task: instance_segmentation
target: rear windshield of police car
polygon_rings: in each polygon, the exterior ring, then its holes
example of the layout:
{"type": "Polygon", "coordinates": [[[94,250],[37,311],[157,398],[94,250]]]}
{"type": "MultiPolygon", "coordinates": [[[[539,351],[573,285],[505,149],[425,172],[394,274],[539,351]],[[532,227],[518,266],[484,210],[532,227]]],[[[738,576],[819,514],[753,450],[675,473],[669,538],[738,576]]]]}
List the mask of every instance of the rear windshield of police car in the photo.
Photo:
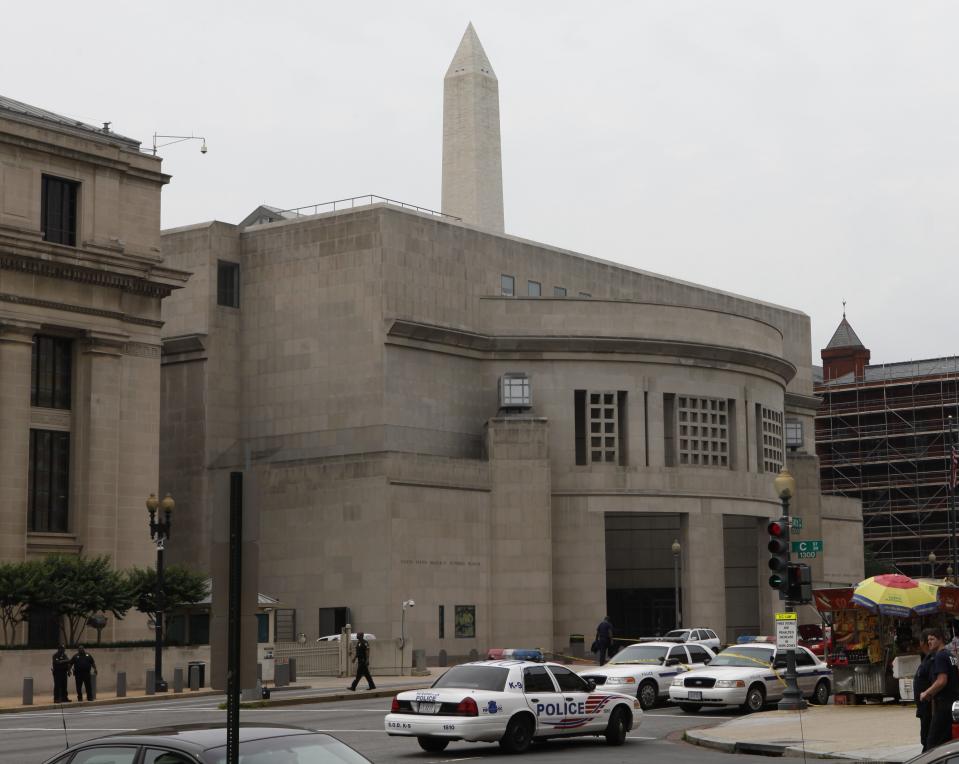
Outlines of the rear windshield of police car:
{"type": "Polygon", "coordinates": [[[490,691],[504,691],[510,669],[499,667],[469,666],[455,666],[446,671],[431,687],[436,688],[449,688],[472,689],[490,691]]]}

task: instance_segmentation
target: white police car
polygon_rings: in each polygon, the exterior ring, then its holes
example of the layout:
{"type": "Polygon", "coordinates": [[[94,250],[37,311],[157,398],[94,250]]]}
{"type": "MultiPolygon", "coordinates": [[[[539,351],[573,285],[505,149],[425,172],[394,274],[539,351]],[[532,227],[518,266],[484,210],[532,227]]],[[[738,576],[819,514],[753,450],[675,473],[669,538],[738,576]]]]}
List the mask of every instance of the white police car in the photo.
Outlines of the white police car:
{"type": "MultiPolygon", "coordinates": [[[[729,647],[717,654],[708,666],[681,674],[674,679],[669,689],[669,700],[688,712],[697,712],[704,706],[741,705],[744,711],[753,712],[761,710],[766,704],[781,699],[785,686],[786,656],[771,643],[748,643],[729,647]]],[[[796,651],[797,681],[801,694],[817,704],[825,704],[828,700],[832,685],[832,670],[806,648],[798,647],[796,651]]]]}
{"type": "Polygon", "coordinates": [[[630,645],[622,649],[602,667],[591,667],[580,672],[580,676],[609,691],[635,694],[644,710],[650,710],[660,698],[667,699],[670,685],[675,677],[694,668],[701,668],[710,662],[715,654],[709,647],[697,644],[680,644],[670,641],[653,641],[630,645]]]}
{"type": "Polygon", "coordinates": [[[597,691],[592,683],[560,664],[505,660],[467,663],[449,668],[429,689],[401,692],[393,699],[391,711],[383,720],[388,735],[416,737],[421,748],[430,752],[443,751],[450,741],[498,742],[504,750],[514,753],[525,751],[533,740],[580,735],[604,736],[609,745],[622,745],[630,729],[638,725],[642,712],[637,699],[614,692],[597,691]]]}

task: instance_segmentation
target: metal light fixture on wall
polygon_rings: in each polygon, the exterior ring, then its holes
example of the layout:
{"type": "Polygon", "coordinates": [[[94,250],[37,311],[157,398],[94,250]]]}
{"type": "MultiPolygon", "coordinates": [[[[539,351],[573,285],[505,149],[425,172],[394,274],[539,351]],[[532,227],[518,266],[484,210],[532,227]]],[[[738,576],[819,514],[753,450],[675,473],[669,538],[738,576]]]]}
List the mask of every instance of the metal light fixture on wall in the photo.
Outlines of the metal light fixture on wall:
{"type": "Polygon", "coordinates": [[[191,135],[190,136],[170,135],[163,135],[155,133],[153,137],[152,153],[155,157],[158,149],[161,148],[190,140],[201,140],[200,152],[205,155],[208,151],[207,143],[204,137],[191,135]],[[157,139],[172,139],[165,143],[157,144],[157,139]]]}

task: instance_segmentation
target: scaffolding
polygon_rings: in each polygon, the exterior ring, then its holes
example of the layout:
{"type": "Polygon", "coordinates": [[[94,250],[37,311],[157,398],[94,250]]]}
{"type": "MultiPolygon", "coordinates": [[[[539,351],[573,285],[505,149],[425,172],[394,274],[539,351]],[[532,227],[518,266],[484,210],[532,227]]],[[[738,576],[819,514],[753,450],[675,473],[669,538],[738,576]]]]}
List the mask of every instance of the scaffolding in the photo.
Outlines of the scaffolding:
{"type": "Polygon", "coordinates": [[[820,459],[821,492],[862,500],[864,541],[877,560],[890,563],[905,574],[915,577],[936,573],[943,575],[953,556],[949,482],[951,451],[950,417],[959,429],[959,356],[895,364],[866,366],[862,378],[856,379],[852,374],[816,384],[816,394],[823,400],[816,417],[816,450],[820,459]],[[930,569],[929,552],[936,554],[936,571],[930,569]]]}

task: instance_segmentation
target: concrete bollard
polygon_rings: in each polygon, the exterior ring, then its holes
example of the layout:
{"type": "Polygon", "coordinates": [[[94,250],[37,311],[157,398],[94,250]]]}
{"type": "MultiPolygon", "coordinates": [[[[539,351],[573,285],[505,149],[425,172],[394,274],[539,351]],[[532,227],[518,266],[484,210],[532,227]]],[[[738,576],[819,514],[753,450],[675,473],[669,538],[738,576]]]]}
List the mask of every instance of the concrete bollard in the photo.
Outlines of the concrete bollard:
{"type": "Polygon", "coordinates": [[[257,682],[257,686],[253,688],[243,689],[241,691],[241,701],[247,702],[258,701],[262,699],[262,688],[258,679],[257,682]]]}
{"type": "Polygon", "coordinates": [[[127,691],[127,681],[126,672],[117,672],[116,687],[116,697],[126,697],[127,691]]]}
{"type": "Polygon", "coordinates": [[[145,692],[146,695],[152,695],[156,694],[155,673],[153,669],[151,669],[146,671],[145,692]]]}
{"type": "Polygon", "coordinates": [[[446,667],[448,664],[448,655],[446,649],[442,649],[439,651],[438,662],[440,667],[446,667]]]}
{"type": "Polygon", "coordinates": [[[288,664],[289,668],[289,679],[290,683],[295,683],[297,678],[296,675],[296,658],[291,657],[288,664]]]}
{"type": "Polygon", "coordinates": [[[174,693],[182,693],[184,685],[183,676],[183,670],[181,666],[174,669],[173,684],[173,689],[174,693]]]}
{"type": "Polygon", "coordinates": [[[274,669],[274,687],[284,687],[289,685],[289,668],[288,664],[277,664],[274,669]]]}
{"type": "Polygon", "coordinates": [[[195,691],[199,690],[199,666],[193,665],[195,666],[189,666],[189,688],[191,691],[195,691]]]}
{"type": "Polygon", "coordinates": [[[23,677],[22,694],[22,705],[26,706],[33,705],[34,684],[32,677],[23,677]]]}
{"type": "Polygon", "coordinates": [[[263,667],[262,663],[257,662],[257,678],[258,682],[262,682],[263,671],[263,667]]]}
{"type": "Polygon", "coordinates": [[[92,700],[97,700],[97,676],[96,672],[92,672],[90,679],[90,691],[92,700]]]}

